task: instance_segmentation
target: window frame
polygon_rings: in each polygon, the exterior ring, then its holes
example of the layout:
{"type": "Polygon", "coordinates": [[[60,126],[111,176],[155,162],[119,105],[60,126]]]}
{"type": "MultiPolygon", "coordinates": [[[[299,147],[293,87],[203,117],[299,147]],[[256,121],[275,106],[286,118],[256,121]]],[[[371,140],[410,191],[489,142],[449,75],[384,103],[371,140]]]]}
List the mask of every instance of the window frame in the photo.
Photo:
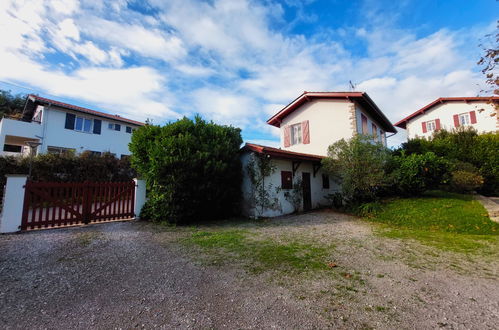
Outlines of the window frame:
{"type": "Polygon", "coordinates": [[[4,143],[3,150],[5,152],[18,153],[22,153],[23,151],[23,146],[19,145],[10,144],[8,143],[4,143]],[[13,150],[14,148],[10,150],[5,150],[7,149],[5,148],[9,149],[11,147],[15,147],[15,149],[16,151],[13,150]],[[17,151],[18,150],[20,151],[17,151]]]}
{"type": "Polygon", "coordinates": [[[362,113],[361,114],[361,124],[362,134],[367,135],[369,133],[368,130],[368,120],[367,116],[362,113]]]}
{"type": "Polygon", "coordinates": [[[93,134],[93,132],[94,120],[87,117],[77,116],[75,116],[74,131],[91,134],[93,134]],[[90,123],[89,130],[85,130],[85,125],[88,121],[90,123]],[[81,121],[81,128],[79,129],[77,128],[79,118],[81,121]]]}
{"type": "Polygon", "coordinates": [[[469,112],[465,112],[467,113],[462,113],[458,114],[459,125],[462,126],[471,125],[471,117],[469,112]],[[462,118],[464,118],[466,122],[463,122],[462,118]]]}
{"type": "Polygon", "coordinates": [[[432,121],[428,121],[425,123],[427,132],[432,132],[436,131],[436,120],[430,120],[432,121]]]}
{"type": "Polygon", "coordinates": [[[133,128],[129,126],[125,126],[125,132],[129,134],[132,134],[133,130],[133,128]]]}
{"type": "Polygon", "coordinates": [[[303,136],[302,125],[303,124],[300,123],[296,124],[290,125],[290,139],[291,145],[295,145],[302,144],[303,142],[303,136]],[[296,141],[295,143],[295,139],[296,137],[296,141]]]}

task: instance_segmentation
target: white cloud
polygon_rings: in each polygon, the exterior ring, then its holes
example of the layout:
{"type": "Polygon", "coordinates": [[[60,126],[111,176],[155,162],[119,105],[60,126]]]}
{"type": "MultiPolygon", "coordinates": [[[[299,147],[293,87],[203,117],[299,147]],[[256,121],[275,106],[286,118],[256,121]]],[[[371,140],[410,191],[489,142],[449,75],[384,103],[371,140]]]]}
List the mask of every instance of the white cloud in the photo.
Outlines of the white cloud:
{"type": "Polygon", "coordinates": [[[96,17],[83,17],[79,23],[83,32],[94,38],[104,41],[110,45],[119,47],[130,50],[144,56],[168,61],[184,57],[188,53],[184,47],[182,40],[176,36],[157,29],[148,29],[143,26],[112,21],[103,19],[96,17]]]}

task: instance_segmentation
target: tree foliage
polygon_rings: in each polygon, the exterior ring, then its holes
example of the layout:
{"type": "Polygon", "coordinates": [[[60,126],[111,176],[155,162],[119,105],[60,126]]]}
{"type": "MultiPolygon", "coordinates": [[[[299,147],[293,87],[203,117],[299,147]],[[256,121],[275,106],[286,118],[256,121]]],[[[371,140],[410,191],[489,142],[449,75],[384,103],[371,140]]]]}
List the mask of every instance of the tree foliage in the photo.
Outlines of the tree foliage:
{"type": "Polygon", "coordinates": [[[401,149],[394,152],[399,155],[402,151],[407,155],[431,152],[448,160],[452,165],[461,162],[469,163],[478,169],[478,174],[483,177],[483,185],[479,188],[479,192],[490,195],[499,194],[499,132],[478,134],[476,130],[468,127],[455,129],[451,131],[440,130],[434,134],[431,140],[420,138],[411,139],[402,145],[401,149]]]}
{"type": "Polygon", "coordinates": [[[155,221],[166,221],[179,224],[227,217],[239,212],[241,180],[241,166],[239,158],[239,148],[242,142],[240,129],[229,126],[223,126],[203,120],[198,116],[193,120],[186,118],[168,124],[164,126],[146,125],[134,131],[130,145],[132,165],[147,182],[148,198],[141,217],[155,221]]]}
{"type": "MultiPolygon", "coordinates": [[[[496,23],[496,32],[486,35],[483,41],[480,46],[483,48],[484,54],[480,59],[477,64],[482,67],[482,72],[485,76],[486,80],[486,83],[491,89],[484,91],[489,93],[491,92],[495,95],[499,95],[499,76],[496,68],[499,61],[499,19],[496,23]]],[[[496,103],[496,109],[498,107],[496,103]]]]}
{"type": "Polygon", "coordinates": [[[323,166],[341,186],[343,197],[347,202],[352,203],[370,201],[376,199],[381,189],[387,184],[385,172],[385,168],[390,156],[389,150],[379,143],[374,143],[369,136],[358,135],[347,141],[343,139],[332,144],[328,149],[328,157],[323,160],[323,166]]]}
{"type": "Polygon", "coordinates": [[[12,95],[10,91],[0,90],[0,118],[3,118],[5,116],[17,117],[21,117],[24,108],[26,97],[25,95],[21,94],[16,95],[12,95]]]}

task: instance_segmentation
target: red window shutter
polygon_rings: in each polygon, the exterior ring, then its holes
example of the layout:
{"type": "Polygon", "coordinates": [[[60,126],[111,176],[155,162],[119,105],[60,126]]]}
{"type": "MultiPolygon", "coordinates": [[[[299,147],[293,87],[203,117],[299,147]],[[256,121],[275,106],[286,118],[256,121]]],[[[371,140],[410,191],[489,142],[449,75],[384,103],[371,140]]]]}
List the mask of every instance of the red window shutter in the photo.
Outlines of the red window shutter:
{"type": "Polygon", "coordinates": [[[475,111],[471,111],[470,114],[470,118],[471,124],[473,124],[477,123],[476,114],[476,112],[475,111]]]}
{"type": "Polygon", "coordinates": [[[435,127],[436,131],[440,130],[441,128],[440,119],[436,119],[435,122],[435,127]]]}
{"type": "Polygon", "coordinates": [[[284,147],[289,147],[291,145],[290,140],[290,133],[291,127],[288,125],[284,127],[284,147]]]}
{"type": "Polygon", "coordinates": [[[308,120],[301,122],[302,126],[303,142],[303,144],[309,144],[310,142],[310,135],[309,122],[308,120]]]}
{"type": "Polygon", "coordinates": [[[453,118],[455,127],[459,127],[460,125],[459,121],[459,117],[456,113],[456,115],[453,115],[453,118]]]}
{"type": "Polygon", "coordinates": [[[424,134],[425,132],[426,134],[427,130],[426,122],[422,122],[422,130],[424,134]]]}

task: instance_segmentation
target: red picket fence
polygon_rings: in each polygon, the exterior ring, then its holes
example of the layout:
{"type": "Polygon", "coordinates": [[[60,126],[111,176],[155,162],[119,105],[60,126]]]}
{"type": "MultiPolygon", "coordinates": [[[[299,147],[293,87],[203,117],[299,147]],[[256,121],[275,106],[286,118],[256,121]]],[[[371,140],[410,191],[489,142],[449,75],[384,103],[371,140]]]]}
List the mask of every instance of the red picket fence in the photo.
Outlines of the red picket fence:
{"type": "Polygon", "coordinates": [[[125,219],[134,217],[135,182],[84,182],[72,183],[38,182],[28,181],[25,186],[24,204],[21,228],[23,230],[39,228],[47,228],[65,226],[78,224],[125,219]]]}

